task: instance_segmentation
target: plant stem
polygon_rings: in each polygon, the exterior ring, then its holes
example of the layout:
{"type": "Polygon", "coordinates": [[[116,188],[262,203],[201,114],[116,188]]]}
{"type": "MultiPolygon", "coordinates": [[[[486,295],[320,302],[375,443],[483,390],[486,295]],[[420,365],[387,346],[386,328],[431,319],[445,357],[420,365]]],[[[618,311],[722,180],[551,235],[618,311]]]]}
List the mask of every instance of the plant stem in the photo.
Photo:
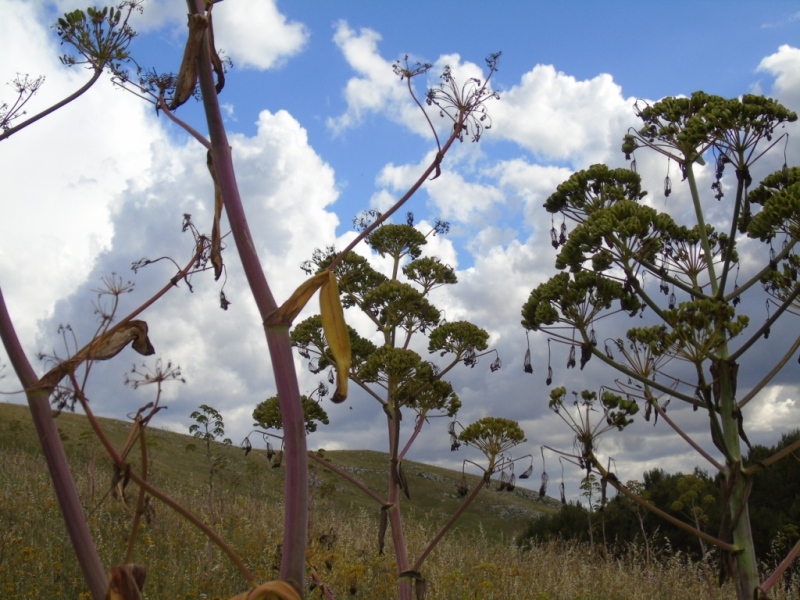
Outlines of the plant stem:
{"type": "MultiPolygon", "coordinates": [[[[287,325],[264,326],[273,368],[283,423],[286,461],[284,533],[280,577],[301,592],[303,588],[307,545],[308,478],[307,449],[302,406],[287,325]]],[[[204,36],[199,61],[199,82],[211,141],[213,162],[226,212],[246,277],[263,323],[278,308],[268,284],[254,245],[240,197],[231,155],[214,84],[210,59],[209,34],[208,29],[204,36]]],[[[205,4],[198,0],[187,0],[191,13],[203,14],[205,4]]]]}
{"type": "Polygon", "coordinates": [[[61,108],[76,99],[88,90],[99,78],[102,74],[103,70],[103,65],[95,68],[94,73],[90,80],[74,93],[58,102],[45,110],[37,114],[16,126],[8,129],[0,135],[0,141],[6,139],[15,133],[39,120],[61,108]]]}
{"type": "Polygon", "coordinates": [[[108,589],[108,580],[90,532],[57,428],[50,409],[49,398],[52,388],[37,388],[38,379],[21,346],[12,322],[1,289],[0,291],[0,334],[8,356],[22,385],[25,389],[29,407],[53,484],[58,501],[70,539],[88,586],[95,600],[104,600],[108,589]]]}
{"type": "Polygon", "coordinates": [[[363,491],[377,502],[383,506],[387,505],[386,501],[360,481],[346,472],[318,456],[313,452],[309,451],[308,454],[309,458],[323,466],[325,468],[334,472],[363,491]]]}
{"type": "MultiPolygon", "coordinates": [[[[214,530],[178,503],[147,482],[146,479],[132,469],[128,469],[128,465],[117,452],[105,434],[90,408],[84,395],[78,391],[76,395],[84,410],[92,428],[111,459],[116,466],[123,470],[142,488],[177,512],[196,526],[215,544],[225,553],[252,587],[258,586],[256,580],[238,556],[219,536],[214,530]]],[[[106,600],[105,591],[99,600],[106,600]]]]}
{"type": "Polygon", "coordinates": [[[442,538],[477,496],[486,481],[482,476],[479,482],[462,504],[428,545],[413,565],[412,570],[417,572],[426,558],[442,538]]]}

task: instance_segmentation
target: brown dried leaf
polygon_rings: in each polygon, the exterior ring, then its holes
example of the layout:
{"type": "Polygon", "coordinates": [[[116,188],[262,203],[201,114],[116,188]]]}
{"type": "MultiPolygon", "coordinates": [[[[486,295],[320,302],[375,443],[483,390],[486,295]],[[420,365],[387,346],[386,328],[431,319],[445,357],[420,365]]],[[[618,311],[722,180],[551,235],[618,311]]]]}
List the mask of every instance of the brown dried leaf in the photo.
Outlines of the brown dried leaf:
{"type": "Polygon", "coordinates": [[[284,581],[277,580],[260,585],[254,589],[231,598],[230,600],[301,600],[301,597],[295,589],[288,583],[284,581]]]}
{"type": "Polygon", "coordinates": [[[408,483],[402,469],[402,463],[398,461],[397,468],[397,479],[400,486],[406,497],[410,500],[410,496],[408,483]]]}
{"type": "Polygon", "coordinates": [[[327,279],[320,290],[320,299],[321,319],[325,337],[335,362],[337,375],[337,383],[336,390],[332,397],[332,402],[341,403],[346,399],[348,392],[349,373],[351,364],[351,351],[349,334],[347,330],[336,279],[332,271],[326,271],[327,279]]]}
{"type": "Polygon", "coordinates": [[[220,221],[223,205],[223,198],[214,167],[212,153],[208,150],[207,157],[207,166],[212,178],[214,186],[214,215],[212,227],[210,256],[209,257],[214,269],[215,280],[219,279],[222,273],[223,263],[221,255],[220,221]]]}
{"type": "Polygon", "coordinates": [[[382,506],[380,514],[379,532],[378,539],[378,554],[382,556],[384,552],[385,540],[385,536],[387,528],[388,522],[388,506],[382,506]]]}
{"type": "Polygon", "coordinates": [[[39,380],[39,384],[45,386],[56,386],[60,380],[86,360],[107,360],[119,354],[125,346],[131,343],[133,349],[139,353],[146,356],[154,354],[155,350],[148,337],[148,327],[146,322],[141,320],[131,320],[124,324],[98,336],[85,346],[72,357],[58,364],[39,380]]]}
{"type": "Polygon", "coordinates": [[[203,14],[189,14],[188,19],[189,31],[183,57],[177,78],[175,92],[173,99],[169,106],[170,110],[174,110],[186,102],[193,94],[198,78],[198,60],[201,51],[203,36],[210,23],[203,14]]]}
{"type": "Polygon", "coordinates": [[[133,564],[126,564],[128,565],[115,566],[110,569],[108,574],[109,584],[108,590],[106,596],[106,600],[142,600],[142,593],[146,577],[146,569],[143,565],[133,564]]]}

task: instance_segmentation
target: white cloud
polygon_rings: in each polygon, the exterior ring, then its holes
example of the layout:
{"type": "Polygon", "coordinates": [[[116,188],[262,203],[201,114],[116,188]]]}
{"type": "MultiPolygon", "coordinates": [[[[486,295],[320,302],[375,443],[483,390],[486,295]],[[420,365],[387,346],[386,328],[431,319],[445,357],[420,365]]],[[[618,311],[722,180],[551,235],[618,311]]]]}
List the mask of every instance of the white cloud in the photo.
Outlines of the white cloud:
{"type": "MultiPolygon", "coordinates": [[[[7,208],[6,218],[0,220],[0,279],[22,335],[30,339],[36,320],[52,310],[54,299],[62,296],[86,278],[97,253],[109,245],[113,230],[111,219],[117,204],[115,198],[152,167],[150,147],[165,138],[161,128],[153,119],[150,107],[133,96],[114,89],[102,78],[93,88],[69,105],[0,143],[0,162],[4,170],[3,193],[7,208]],[[25,299],[14,293],[28,290],[25,299]]],[[[0,37],[9,51],[0,65],[0,81],[4,83],[14,78],[17,72],[46,76],[45,84],[31,101],[19,123],[73,92],[86,82],[90,74],[81,68],[65,69],[56,58],[61,50],[48,30],[40,24],[34,6],[23,3],[7,3],[0,24],[0,37]]],[[[12,88],[2,85],[2,98],[11,101],[12,88]]]]}
{"type": "Polygon", "coordinates": [[[631,102],[623,98],[621,89],[609,74],[601,74],[590,80],[579,81],[549,65],[538,65],[523,75],[520,82],[501,94],[501,101],[491,106],[490,110],[494,124],[492,133],[515,142],[535,156],[548,160],[569,161],[581,168],[607,160],[617,147],[631,116],[631,102]]]}
{"type": "Polygon", "coordinates": [[[787,45],[781,45],[777,52],[764,58],[759,64],[756,72],[765,72],[775,77],[771,92],[784,104],[792,110],[796,111],[800,110],[800,49],[787,45]]]}
{"type": "Polygon", "coordinates": [[[767,387],[752,401],[743,410],[747,427],[746,433],[768,437],[776,431],[784,431],[788,423],[800,423],[800,403],[798,399],[800,395],[800,388],[796,385],[773,385],[767,387]]]}
{"type": "MultiPolygon", "coordinates": [[[[337,117],[328,119],[327,124],[336,133],[340,133],[349,128],[359,125],[369,113],[384,113],[390,118],[399,122],[416,123],[423,119],[409,96],[406,85],[392,70],[392,64],[379,55],[378,44],[382,36],[372,29],[362,28],[357,32],[349,27],[345,21],[338,21],[333,39],[351,67],[360,76],[351,78],[347,83],[344,92],[347,108],[345,113],[337,117]]],[[[423,123],[418,123],[418,127],[424,128],[423,123]]]]}
{"type": "Polygon", "coordinates": [[[290,21],[277,9],[276,0],[239,0],[232,6],[219,5],[213,11],[215,41],[219,49],[231,58],[236,66],[261,70],[279,67],[285,63],[287,59],[301,51],[307,42],[309,34],[305,25],[290,21]]]}

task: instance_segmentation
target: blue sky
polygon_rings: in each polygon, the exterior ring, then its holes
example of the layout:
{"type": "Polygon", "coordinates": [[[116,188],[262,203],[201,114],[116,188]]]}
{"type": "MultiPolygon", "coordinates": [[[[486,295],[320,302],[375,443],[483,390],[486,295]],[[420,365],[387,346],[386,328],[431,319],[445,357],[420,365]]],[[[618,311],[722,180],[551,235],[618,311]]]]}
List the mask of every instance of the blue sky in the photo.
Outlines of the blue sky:
{"type": "MultiPolygon", "coordinates": [[[[486,363],[454,374],[453,382],[463,402],[462,423],[489,414],[520,420],[530,441],[524,452],[538,453],[539,444],[571,449],[570,432],[546,409],[546,340],[531,336],[535,376],[522,374],[525,340],[518,313],[530,290],[555,272],[544,200],[572,172],[598,162],[625,165],[618,145],[627,128],[636,125],[631,104],[699,90],[730,97],[750,92],[770,93],[794,110],[800,109],[800,13],[795,2],[430,2],[389,3],[225,0],[214,7],[217,44],[234,62],[222,94],[240,185],[262,259],[279,298],[285,298],[304,278],[298,266],[317,247],[352,240],[351,218],[362,209],[384,208],[421,173],[434,147],[421,115],[391,73],[391,63],[405,55],[434,64],[428,84],[447,63],[461,76],[479,76],[487,53],[503,51],[492,85],[502,98],[488,106],[494,125],[476,145],[465,141],[448,155],[441,179],[430,183],[408,206],[421,222],[443,217],[451,223],[451,235],[432,239],[429,250],[457,268],[460,283],[433,299],[444,307],[448,320],[467,318],[488,330],[505,366],[491,375],[486,363]]],[[[6,216],[0,226],[0,282],[29,355],[58,348],[57,324],[70,322],[84,343],[96,325],[91,305],[101,276],[115,272],[131,278],[128,265],[142,256],[185,256],[188,242],[179,235],[181,214],[191,212],[202,229],[209,229],[210,192],[204,149],[143,102],[102,80],[85,96],[58,113],[0,144],[1,190],[6,216]],[[35,247],[28,245],[32,230],[39,233],[35,247]]],[[[204,402],[220,408],[234,440],[248,432],[253,406],[274,392],[263,336],[233,253],[229,253],[226,293],[234,303],[226,314],[218,310],[219,287],[210,278],[197,278],[194,295],[180,289],[146,315],[159,356],[182,365],[188,384],[170,389],[160,425],[185,432],[189,413],[204,402]]],[[[33,113],[78,87],[87,75],[57,63],[58,43],[49,27],[58,14],[82,5],[72,0],[53,3],[0,0],[4,17],[0,24],[0,82],[10,81],[16,72],[47,75],[46,84],[29,106],[33,113]]],[[[603,442],[627,480],[649,468],[692,470],[698,460],[668,430],[639,422],[632,430],[603,442]]],[[[183,49],[186,13],[182,2],[150,0],[132,25],[141,32],[131,48],[140,65],[176,71],[183,49]]],[[[382,412],[357,394],[343,407],[328,406],[332,423],[310,437],[311,447],[386,449],[382,412]]],[[[753,439],[771,444],[800,414],[797,379],[787,372],[752,407],[753,439]]],[[[125,371],[137,357],[131,354],[97,369],[92,398],[98,413],[119,418],[149,399],[120,385],[125,371]]],[[[443,422],[433,421],[408,458],[458,467],[463,456],[451,456],[443,422]]],[[[137,275],[128,308],[171,274],[157,266],[137,275]]],[[[655,158],[638,157],[646,188],[659,189],[667,165],[655,158]]],[[[574,384],[596,385],[610,374],[591,364],[582,374],[555,370],[574,384]]],[[[689,411],[675,410],[676,419],[703,440],[707,426],[689,411]]],[[[177,114],[204,131],[199,106],[190,101],[177,114]]],[[[685,191],[677,182],[669,205],[680,216],[687,207],[685,191]]],[[[797,129],[793,126],[787,153],[789,164],[800,164],[797,129]]],[[[314,389],[315,381],[298,357],[302,390],[314,389]]],[[[777,155],[764,159],[761,176],[783,163],[777,155]]],[[[656,193],[646,200],[663,209],[665,199],[656,193]]],[[[11,374],[1,382],[7,392],[15,389],[11,374]]],[[[574,495],[580,473],[568,474],[574,495]]],[[[347,315],[354,325],[367,325],[358,315],[347,315]]],[[[11,89],[4,87],[0,100],[9,102],[11,89]]],[[[426,81],[418,81],[417,93],[424,97],[426,81]]]]}

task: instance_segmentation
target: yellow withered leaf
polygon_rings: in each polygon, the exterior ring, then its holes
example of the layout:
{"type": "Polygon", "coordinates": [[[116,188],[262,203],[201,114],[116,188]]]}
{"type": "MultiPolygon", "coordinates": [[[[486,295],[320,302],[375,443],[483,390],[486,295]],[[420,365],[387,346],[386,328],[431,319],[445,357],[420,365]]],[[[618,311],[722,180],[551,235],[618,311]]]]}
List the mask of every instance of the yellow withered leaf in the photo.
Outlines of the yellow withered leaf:
{"type": "Polygon", "coordinates": [[[289,584],[283,581],[273,581],[261,585],[254,589],[231,598],[231,600],[302,600],[297,591],[289,584]]]}
{"type": "Polygon", "coordinates": [[[323,272],[313,276],[304,282],[297,288],[289,299],[285,301],[281,307],[268,319],[268,324],[279,324],[277,323],[291,324],[317,290],[325,284],[328,279],[327,272],[323,272]]]}
{"type": "Polygon", "coordinates": [[[320,300],[321,318],[324,334],[336,366],[337,376],[337,383],[336,390],[332,398],[333,402],[338,403],[342,402],[347,398],[348,388],[349,372],[351,364],[351,354],[350,341],[344,318],[338,287],[335,276],[332,271],[326,271],[328,278],[320,290],[320,300]]]}
{"type": "Polygon", "coordinates": [[[335,363],[337,374],[337,386],[331,401],[338,403],[342,402],[347,398],[349,373],[351,362],[351,352],[349,335],[347,330],[335,275],[330,271],[325,271],[313,276],[300,285],[286,302],[268,318],[267,324],[291,324],[317,290],[320,290],[320,308],[323,331],[335,363]]]}
{"type": "Polygon", "coordinates": [[[213,180],[215,201],[211,240],[211,247],[209,257],[214,269],[215,280],[219,279],[222,273],[223,263],[221,255],[220,221],[223,205],[223,196],[217,178],[212,156],[210,149],[207,154],[207,166],[213,180]]]}
{"type": "Polygon", "coordinates": [[[109,585],[105,600],[142,600],[142,593],[144,586],[146,575],[146,570],[143,565],[133,564],[116,566],[110,568],[108,575],[109,585]]]}

